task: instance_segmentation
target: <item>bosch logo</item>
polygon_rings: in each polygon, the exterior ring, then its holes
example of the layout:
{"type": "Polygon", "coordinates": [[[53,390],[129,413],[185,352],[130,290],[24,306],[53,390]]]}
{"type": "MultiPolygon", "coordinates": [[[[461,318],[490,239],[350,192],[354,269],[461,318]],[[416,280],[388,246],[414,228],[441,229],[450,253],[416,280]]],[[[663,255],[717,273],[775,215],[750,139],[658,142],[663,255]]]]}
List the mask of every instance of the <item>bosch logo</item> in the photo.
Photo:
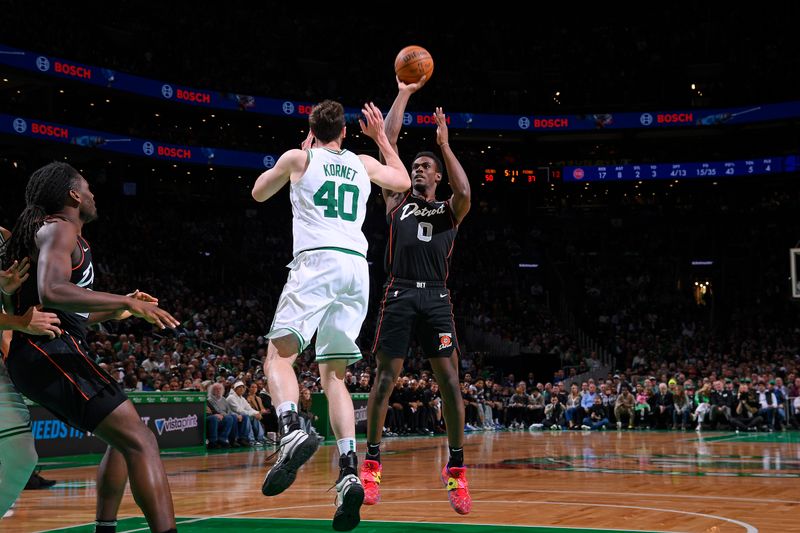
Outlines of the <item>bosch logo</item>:
{"type": "Polygon", "coordinates": [[[49,71],[50,67],[50,63],[49,59],[44,56],[38,56],[36,60],[36,65],[39,70],[43,72],[49,71]]]}
{"type": "Polygon", "coordinates": [[[263,163],[265,168],[272,168],[275,164],[275,160],[273,156],[269,155],[268,155],[263,158],[263,163]]]}
{"type": "Polygon", "coordinates": [[[412,124],[413,122],[413,116],[409,113],[404,113],[403,118],[403,125],[407,126],[412,124]]]}
{"type": "Polygon", "coordinates": [[[693,113],[667,113],[665,114],[657,114],[656,117],[657,123],[661,124],[664,123],[694,123],[693,113]]]}
{"type": "Polygon", "coordinates": [[[295,107],[293,103],[289,101],[285,101],[282,105],[282,109],[285,114],[290,115],[294,112],[295,107]]]}
{"type": "Polygon", "coordinates": [[[177,98],[181,100],[185,100],[191,102],[195,102],[199,103],[210,104],[211,100],[210,94],[202,92],[178,89],[177,92],[177,98]]]}
{"type": "Polygon", "coordinates": [[[653,118],[651,114],[649,113],[643,113],[640,117],[640,123],[644,126],[648,126],[652,124],[653,122],[653,118]]]}
{"type": "Polygon", "coordinates": [[[528,129],[530,126],[530,120],[526,117],[520,117],[518,121],[518,126],[522,129],[528,129]]]}
{"type": "Polygon", "coordinates": [[[168,99],[172,98],[173,94],[173,90],[170,84],[163,84],[161,90],[162,96],[167,99],[168,99]]]}
{"type": "Polygon", "coordinates": [[[533,123],[534,128],[550,128],[554,129],[561,128],[567,128],[569,124],[568,118],[534,118],[533,123]]]}
{"type": "Polygon", "coordinates": [[[581,168],[577,168],[573,170],[573,178],[576,180],[580,180],[584,178],[584,170],[581,168]]]}
{"type": "Polygon", "coordinates": [[[92,75],[92,72],[90,68],[83,67],[63,62],[55,61],[54,64],[54,71],[67,76],[85,79],[91,79],[92,75]]]}
{"type": "Polygon", "coordinates": [[[152,156],[155,151],[154,144],[148,141],[144,143],[142,147],[144,154],[148,156],[152,156]]]}
{"type": "Polygon", "coordinates": [[[25,120],[21,118],[15,118],[12,124],[14,131],[21,134],[25,132],[27,129],[27,124],[25,120]]]}

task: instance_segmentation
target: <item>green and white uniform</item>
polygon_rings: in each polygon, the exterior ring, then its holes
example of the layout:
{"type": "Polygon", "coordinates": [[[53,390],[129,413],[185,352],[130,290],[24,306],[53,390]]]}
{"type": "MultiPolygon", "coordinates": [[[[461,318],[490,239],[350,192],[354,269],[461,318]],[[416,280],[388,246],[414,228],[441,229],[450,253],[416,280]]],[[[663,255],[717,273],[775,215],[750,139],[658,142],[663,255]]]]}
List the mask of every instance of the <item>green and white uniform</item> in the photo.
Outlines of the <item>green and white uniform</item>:
{"type": "Polygon", "coordinates": [[[337,151],[324,148],[315,148],[307,151],[309,159],[307,170],[300,179],[289,186],[293,213],[293,260],[288,266],[290,273],[279,300],[268,338],[275,338],[291,333],[297,337],[301,351],[307,347],[315,332],[317,361],[346,358],[349,365],[362,357],[355,342],[366,314],[369,295],[369,275],[366,255],[368,244],[362,230],[371,183],[365,169],[358,156],[346,150],[337,151]]]}

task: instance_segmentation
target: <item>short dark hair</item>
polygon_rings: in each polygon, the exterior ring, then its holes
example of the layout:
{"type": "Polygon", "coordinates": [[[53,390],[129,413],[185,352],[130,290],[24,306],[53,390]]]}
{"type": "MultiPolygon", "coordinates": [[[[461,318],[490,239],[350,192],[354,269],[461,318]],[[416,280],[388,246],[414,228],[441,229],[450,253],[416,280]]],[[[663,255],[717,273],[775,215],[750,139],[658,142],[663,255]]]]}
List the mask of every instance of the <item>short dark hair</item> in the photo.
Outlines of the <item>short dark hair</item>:
{"type": "Polygon", "coordinates": [[[345,126],[345,119],[344,108],[340,103],[330,100],[324,100],[313,107],[309,119],[310,128],[315,138],[324,144],[333,141],[340,135],[342,130],[345,126]]]}
{"type": "Polygon", "coordinates": [[[427,151],[423,151],[417,153],[414,158],[414,161],[421,157],[426,157],[430,158],[435,162],[436,166],[436,172],[443,173],[444,171],[444,167],[441,160],[433,152],[427,151]]]}

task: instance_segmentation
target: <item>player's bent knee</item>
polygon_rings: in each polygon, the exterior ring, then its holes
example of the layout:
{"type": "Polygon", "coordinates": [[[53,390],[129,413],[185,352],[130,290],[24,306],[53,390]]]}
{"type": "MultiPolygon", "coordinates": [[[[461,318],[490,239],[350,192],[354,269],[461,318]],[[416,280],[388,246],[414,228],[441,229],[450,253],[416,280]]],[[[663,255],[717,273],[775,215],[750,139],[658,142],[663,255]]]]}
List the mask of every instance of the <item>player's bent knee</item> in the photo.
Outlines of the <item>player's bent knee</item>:
{"type": "Polygon", "coordinates": [[[394,384],[394,380],[391,374],[384,373],[380,373],[377,378],[375,384],[376,384],[375,391],[376,395],[383,397],[389,394],[394,384]]]}

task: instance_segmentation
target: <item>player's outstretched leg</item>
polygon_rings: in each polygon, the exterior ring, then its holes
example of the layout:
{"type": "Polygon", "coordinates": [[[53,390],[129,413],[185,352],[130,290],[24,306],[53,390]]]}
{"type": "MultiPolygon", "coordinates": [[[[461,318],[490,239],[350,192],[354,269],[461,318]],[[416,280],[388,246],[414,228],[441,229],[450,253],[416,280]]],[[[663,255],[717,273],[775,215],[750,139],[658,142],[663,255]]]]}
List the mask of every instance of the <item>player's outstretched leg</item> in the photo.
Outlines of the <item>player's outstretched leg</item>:
{"type": "Polygon", "coordinates": [[[282,493],[293,483],[300,467],[312,457],[318,447],[318,440],[301,429],[301,425],[297,405],[299,397],[299,390],[292,364],[297,355],[298,345],[293,336],[289,335],[270,340],[264,368],[269,390],[276,406],[280,430],[280,446],[277,460],[267,473],[262,484],[262,493],[266,496],[272,496],[282,493]]]}
{"type": "Polygon", "coordinates": [[[282,493],[294,482],[299,468],[311,458],[318,448],[318,440],[301,429],[298,411],[289,411],[280,415],[281,432],[280,447],[277,461],[267,473],[262,484],[262,493],[266,496],[273,496],[282,493]]]}

